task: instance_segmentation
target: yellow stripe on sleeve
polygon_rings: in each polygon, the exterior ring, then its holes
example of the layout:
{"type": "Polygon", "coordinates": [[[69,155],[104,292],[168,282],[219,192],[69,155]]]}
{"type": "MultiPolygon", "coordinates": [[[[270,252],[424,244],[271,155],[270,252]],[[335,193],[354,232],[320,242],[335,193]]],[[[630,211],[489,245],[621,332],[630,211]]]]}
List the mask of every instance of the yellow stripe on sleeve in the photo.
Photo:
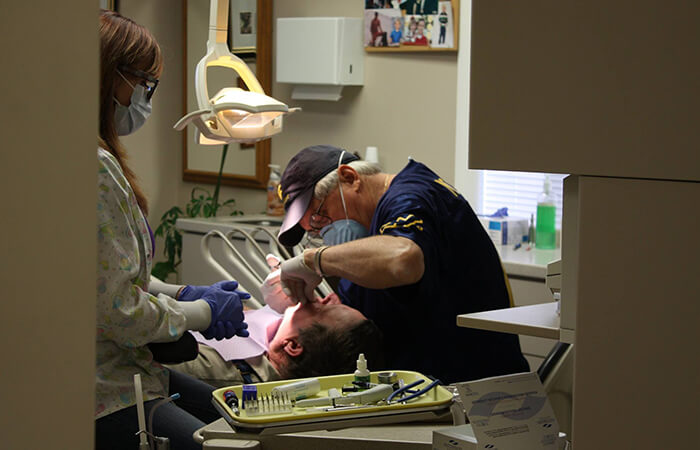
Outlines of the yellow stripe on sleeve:
{"type": "Polygon", "coordinates": [[[440,178],[437,179],[433,181],[435,182],[449,190],[455,197],[458,197],[459,195],[456,189],[440,178]]]}
{"type": "Polygon", "coordinates": [[[405,228],[416,227],[419,231],[423,231],[423,226],[422,228],[423,220],[421,219],[415,219],[415,217],[412,213],[404,217],[400,217],[395,220],[391,222],[388,222],[381,226],[379,232],[380,234],[384,234],[386,230],[394,228],[405,228]],[[412,218],[413,220],[409,222],[412,218]]]}

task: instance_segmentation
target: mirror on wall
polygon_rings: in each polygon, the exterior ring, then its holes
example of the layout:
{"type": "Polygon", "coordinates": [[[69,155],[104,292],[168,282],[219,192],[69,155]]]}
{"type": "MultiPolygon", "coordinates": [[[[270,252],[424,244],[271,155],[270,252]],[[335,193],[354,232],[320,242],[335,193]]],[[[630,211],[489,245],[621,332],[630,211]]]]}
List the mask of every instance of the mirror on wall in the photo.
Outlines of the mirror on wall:
{"type": "MultiPolygon", "coordinates": [[[[231,0],[229,7],[229,48],[251,68],[266,93],[271,90],[272,38],[272,0],[231,0]]],[[[185,97],[183,114],[198,109],[194,89],[195,66],[206,53],[210,7],[210,0],[183,0],[183,7],[185,48],[183,81],[185,97]]],[[[269,139],[253,144],[230,143],[223,169],[222,184],[242,187],[266,189],[270,156],[271,141],[269,139]]],[[[193,182],[215,184],[218,175],[224,144],[211,146],[197,144],[194,139],[195,127],[189,125],[183,133],[183,180],[193,182]]],[[[244,84],[233,70],[213,66],[207,72],[208,88],[210,97],[224,87],[236,84],[245,90],[244,84]]]]}

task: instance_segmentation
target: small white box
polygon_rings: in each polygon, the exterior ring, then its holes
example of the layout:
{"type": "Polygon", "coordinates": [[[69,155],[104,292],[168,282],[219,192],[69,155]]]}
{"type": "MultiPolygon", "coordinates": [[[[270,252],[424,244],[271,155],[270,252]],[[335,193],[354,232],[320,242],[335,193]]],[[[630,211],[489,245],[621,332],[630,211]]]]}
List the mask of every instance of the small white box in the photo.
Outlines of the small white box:
{"type": "Polygon", "coordinates": [[[432,431],[433,433],[432,446],[433,450],[475,450],[477,447],[477,441],[474,435],[470,424],[465,424],[432,431]]]}
{"type": "Polygon", "coordinates": [[[363,85],[363,77],[364,49],[362,43],[362,19],[345,17],[296,17],[296,18],[277,18],[276,65],[277,82],[284,83],[320,85],[363,85]]]}
{"type": "Polygon", "coordinates": [[[523,241],[523,237],[528,235],[529,223],[529,219],[525,218],[511,217],[492,217],[480,215],[479,218],[482,224],[494,243],[497,245],[514,245],[523,241]]]}

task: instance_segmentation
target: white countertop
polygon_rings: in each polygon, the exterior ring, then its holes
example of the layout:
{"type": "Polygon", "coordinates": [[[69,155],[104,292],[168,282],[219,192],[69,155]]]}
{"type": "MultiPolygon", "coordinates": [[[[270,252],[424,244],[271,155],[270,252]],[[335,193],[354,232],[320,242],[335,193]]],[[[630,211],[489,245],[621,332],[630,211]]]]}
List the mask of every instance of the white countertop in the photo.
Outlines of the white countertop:
{"type": "Polygon", "coordinates": [[[215,229],[225,233],[229,231],[234,227],[240,227],[246,229],[252,229],[258,227],[263,227],[275,232],[281,225],[283,216],[270,216],[262,214],[256,214],[252,215],[226,216],[220,216],[208,218],[180,218],[176,221],[176,225],[181,231],[204,234],[215,229]]]}
{"type": "Polygon", "coordinates": [[[476,313],[457,315],[457,326],[510,333],[554,339],[559,339],[560,330],[560,317],[556,310],[557,306],[556,302],[549,302],[540,304],[530,305],[476,313]]]}
{"type": "Polygon", "coordinates": [[[530,248],[527,244],[523,244],[519,249],[515,250],[513,245],[503,246],[496,246],[506,271],[509,276],[518,276],[532,278],[536,278],[544,280],[546,276],[546,268],[548,263],[561,258],[561,248],[549,250],[538,249],[534,247],[530,248]]]}

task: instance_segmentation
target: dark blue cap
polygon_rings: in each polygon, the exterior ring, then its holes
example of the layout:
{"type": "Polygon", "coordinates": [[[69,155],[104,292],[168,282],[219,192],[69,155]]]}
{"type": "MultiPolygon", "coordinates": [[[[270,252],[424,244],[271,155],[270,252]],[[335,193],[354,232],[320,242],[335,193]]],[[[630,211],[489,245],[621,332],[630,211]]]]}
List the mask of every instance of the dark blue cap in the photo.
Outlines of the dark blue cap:
{"type": "MultiPolygon", "coordinates": [[[[280,243],[289,247],[297,244],[302,238],[305,231],[299,224],[311,201],[316,183],[338,167],[340,156],[344,149],[328,145],[317,145],[304,148],[291,159],[282,176],[278,189],[279,198],[283,202],[286,214],[278,236],[280,243]]],[[[346,164],[359,158],[346,150],[342,158],[341,164],[346,164]]]]}

